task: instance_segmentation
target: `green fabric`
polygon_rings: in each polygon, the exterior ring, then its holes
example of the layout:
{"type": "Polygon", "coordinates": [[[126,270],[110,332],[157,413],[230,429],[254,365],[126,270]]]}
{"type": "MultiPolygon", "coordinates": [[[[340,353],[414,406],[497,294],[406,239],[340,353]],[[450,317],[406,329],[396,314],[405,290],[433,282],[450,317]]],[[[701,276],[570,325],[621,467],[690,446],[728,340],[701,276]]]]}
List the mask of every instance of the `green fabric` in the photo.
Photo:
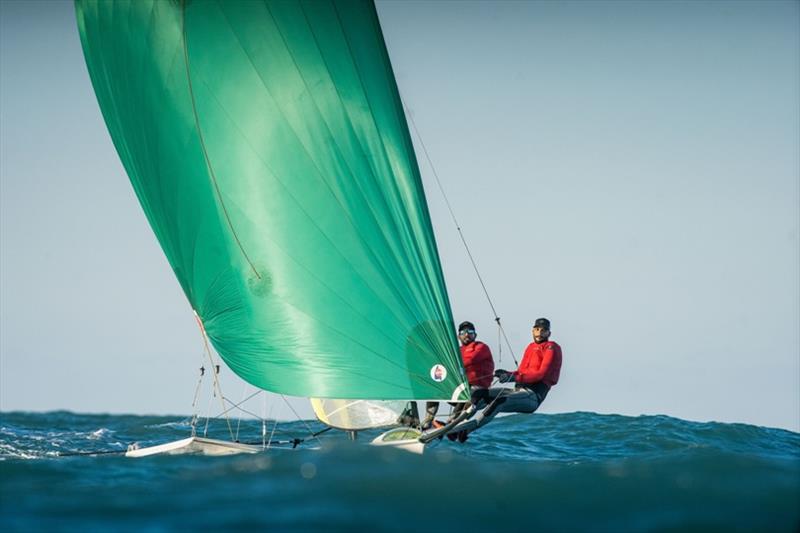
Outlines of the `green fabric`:
{"type": "Polygon", "coordinates": [[[286,394],[330,398],[411,399],[447,399],[466,382],[455,337],[452,316],[414,152],[374,6],[360,1],[285,2],[281,1],[136,0],[132,1],[76,0],[77,19],[87,65],[108,129],[147,217],[187,297],[219,354],[235,373],[257,387],[286,394]],[[436,363],[446,367],[447,377],[439,383],[431,377],[436,363]]]}

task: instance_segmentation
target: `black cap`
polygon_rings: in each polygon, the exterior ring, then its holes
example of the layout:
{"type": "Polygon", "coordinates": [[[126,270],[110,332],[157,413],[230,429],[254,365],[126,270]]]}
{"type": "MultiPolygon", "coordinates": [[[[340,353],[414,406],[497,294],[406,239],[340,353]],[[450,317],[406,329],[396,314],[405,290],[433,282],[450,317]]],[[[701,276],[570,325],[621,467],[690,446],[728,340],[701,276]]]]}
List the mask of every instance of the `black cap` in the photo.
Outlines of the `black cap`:
{"type": "Polygon", "coordinates": [[[546,318],[537,318],[533,326],[534,327],[541,327],[549,331],[550,329],[550,321],[546,318]]]}
{"type": "Polygon", "coordinates": [[[475,330],[475,327],[473,323],[468,321],[463,321],[458,327],[458,332],[462,331],[466,329],[470,329],[475,330]]]}

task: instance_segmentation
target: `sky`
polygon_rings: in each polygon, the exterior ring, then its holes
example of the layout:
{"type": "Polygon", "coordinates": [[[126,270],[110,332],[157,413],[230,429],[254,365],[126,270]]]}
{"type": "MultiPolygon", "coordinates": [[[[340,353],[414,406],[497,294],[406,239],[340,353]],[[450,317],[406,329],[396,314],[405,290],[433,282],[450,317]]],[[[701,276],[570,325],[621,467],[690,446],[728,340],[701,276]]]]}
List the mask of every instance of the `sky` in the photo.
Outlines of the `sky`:
{"type": "MultiPolygon", "coordinates": [[[[547,316],[565,355],[561,379],[542,406],[541,413],[584,411],[630,415],[663,414],[698,421],[740,422],[800,431],[800,2],[735,2],[380,2],[376,4],[398,84],[518,358],[529,341],[534,318],[547,316]]],[[[190,308],[148,225],[105,128],[84,63],[71,1],[0,1],[0,410],[190,414],[204,348],[190,308]]],[[[514,368],[507,346],[500,352],[494,318],[419,143],[415,141],[455,321],[471,320],[494,352],[497,368],[514,368]]],[[[250,409],[276,418],[312,417],[306,401],[269,396],[250,409]]],[[[221,382],[226,396],[236,401],[254,391],[224,369],[221,382]]]]}

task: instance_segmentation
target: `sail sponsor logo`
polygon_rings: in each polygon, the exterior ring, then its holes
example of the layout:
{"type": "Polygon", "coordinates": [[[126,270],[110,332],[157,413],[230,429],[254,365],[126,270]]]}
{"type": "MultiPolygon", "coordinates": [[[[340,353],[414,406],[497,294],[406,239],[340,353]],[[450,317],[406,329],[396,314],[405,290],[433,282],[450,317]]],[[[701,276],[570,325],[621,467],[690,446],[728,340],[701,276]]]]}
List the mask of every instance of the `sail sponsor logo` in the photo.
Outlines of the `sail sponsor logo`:
{"type": "Polygon", "coordinates": [[[445,380],[447,376],[447,370],[444,366],[440,364],[436,364],[431,368],[430,375],[432,380],[436,382],[441,382],[445,380]]]}

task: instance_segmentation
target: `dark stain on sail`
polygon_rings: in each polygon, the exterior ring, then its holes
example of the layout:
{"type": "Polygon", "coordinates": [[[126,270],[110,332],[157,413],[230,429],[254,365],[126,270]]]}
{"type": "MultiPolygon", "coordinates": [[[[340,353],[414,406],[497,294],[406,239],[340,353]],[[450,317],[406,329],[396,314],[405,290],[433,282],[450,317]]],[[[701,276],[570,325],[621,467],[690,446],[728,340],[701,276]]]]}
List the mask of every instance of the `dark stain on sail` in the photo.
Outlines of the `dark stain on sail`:
{"type": "Polygon", "coordinates": [[[255,264],[253,269],[249,269],[247,277],[247,286],[251,294],[257,297],[263,298],[272,292],[273,286],[273,280],[265,265],[261,264],[255,264]]]}

